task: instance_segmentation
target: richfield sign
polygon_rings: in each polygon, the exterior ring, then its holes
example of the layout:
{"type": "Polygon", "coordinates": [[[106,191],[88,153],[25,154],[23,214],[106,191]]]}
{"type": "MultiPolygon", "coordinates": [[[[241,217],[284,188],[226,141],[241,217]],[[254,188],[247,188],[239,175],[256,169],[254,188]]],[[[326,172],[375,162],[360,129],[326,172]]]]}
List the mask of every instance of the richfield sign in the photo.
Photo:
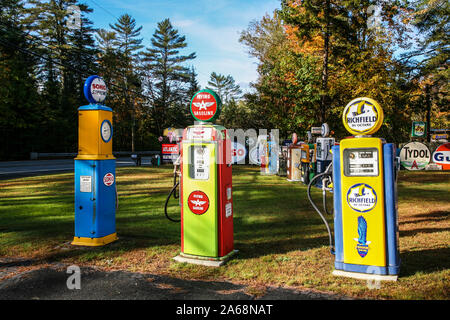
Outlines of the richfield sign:
{"type": "Polygon", "coordinates": [[[384,118],[383,111],[379,105],[375,100],[368,98],[363,97],[355,99],[348,104],[344,110],[343,117],[343,121],[344,125],[349,132],[355,135],[369,135],[375,133],[381,126],[383,122],[384,118]]]}
{"type": "Polygon", "coordinates": [[[219,116],[221,109],[221,101],[217,94],[211,90],[205,89],[207,90],[202,90],[196,93],[192,99],[191,102],[190,108],[192,116],[197,120],[203,122],[211,122],[215,120],[219,116]]]}

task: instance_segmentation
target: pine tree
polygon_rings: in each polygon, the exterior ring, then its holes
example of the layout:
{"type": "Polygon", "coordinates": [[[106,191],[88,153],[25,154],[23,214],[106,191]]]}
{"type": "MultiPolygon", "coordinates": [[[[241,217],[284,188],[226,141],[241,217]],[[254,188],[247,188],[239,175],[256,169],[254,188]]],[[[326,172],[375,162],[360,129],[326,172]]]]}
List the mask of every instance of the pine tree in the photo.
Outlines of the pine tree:
{"type": "Polygon", "coordinates": [[[35,146],[40,142],[39,138],[42,134],[41,125],[47,115],[42,108],[38,95],[37,82],[34,76],[34,69],[38,62],[36,56],[29,53],[34,49],[33,44],[28,38],[23,26],[24,13],[24,3],[19,0],[5,0],[0,3],[0,84],[0,128],[0,160],[26,159],[35,146]]]}
{"type": "Polygon", "coordinates": [[[239,99],[242,93],[240,86],[236,84],[234,78],[230,75],[225,76],[225,75],[215,73],[217,72],[212,72],[210,76],[210,80],[208,82],[209,88],[207,85],[207,89],[210,89],[214,91],[218,94],[222,101],[222,103],[226,104],[233,100],[239,99]]]}
{"type": "Polygon", "coordinates": [[[149,105],[151,118],[154,122],[155,134],[161,135],[165,127],[173,124],[168,122],[170,112],[170,108],[177,108],[180,104],[185,103],[185,88],[189,85],[192,75],[189,68],[183,65],[188,61],[192,60],[196,58],[196,54],[181,55],[180,50],[187,47],[186,38],[178,33],[178,30],[174,29],[169,19],[165,19],[157,24],[157,28],[153,35],[151,42],[152,46],[146,49],[143,55],[144,67],[146,79],[146,89],[150,97],[149,105]]]}
{"type": "MultiPolygon", "coordinates": [[[[143,39],[139,37],[143,26],[137,27],[135,19],[127,14],[120,16],[115,24],[109,24],[115,33],[115,37],[112,41],[118,57],[115,69],[115,84],[121,88],[121,95],[125,102],[123,106],[119,106],[116,119],[116,126],[122,137],[126,137],[124,125],[131,129],[131,151],[135,152],[135,132],[138,94],[141,88],[139,73],[139,50],[143,48],[142,44],[143,39]]],[[[127,146],[125,141],[118,141],[123,147],[127,146]]]]}
{"type": "Polygon", "coordinates": [[[41,56],[39,68],[37,72],[38,77],[43,86],[43,98],[48,104],[48,108],[55,110],[52,118],[53,122],[48,124],[47,135],[53,136],[51,151],[57,151],[72,152],[76,150],[77,140],[77,109],[84,101],[82,91],[83,79],[95,72],[95,53],[92,24],[87,18],[87,14],[93,11],[86,5],[81,5],[75,0],[52,0],[46,1],[28,0],[28,5],[25,10],[27,14],[25,22],[37,44],[36,52],[41,56]],[[81,20],[74,26],[70,23],[72,12],[71,8],[77,8],[81,20]]]}

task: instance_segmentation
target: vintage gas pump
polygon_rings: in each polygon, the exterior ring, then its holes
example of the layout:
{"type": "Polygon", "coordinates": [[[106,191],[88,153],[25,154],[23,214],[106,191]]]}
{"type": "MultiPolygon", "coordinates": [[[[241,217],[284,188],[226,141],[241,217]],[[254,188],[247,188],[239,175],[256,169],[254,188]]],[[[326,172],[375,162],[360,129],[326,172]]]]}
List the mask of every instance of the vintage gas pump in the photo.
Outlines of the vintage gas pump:
{"type": "Polygon", "coordinates": [[[79,107],[78,111],[79,117],[79,141],[78,154],[75,160],[75,235],[72,245],[95,246],[101,246],[116,240],[115,215],[117,203],[117,192],[115,180],[115,159],[112,153],[112,138],[113,134],[112,121],[112,109],[101,104],[106,97],[107,90],[104,81],[99,76],[91,76],[86,81],[84,87],[84,95],[91,104],[79,107]]]}
{"type": "Polygon", "coordinates": [[[302,183],[308,185],[310,181],[315,175],[315,153],[314,151],[315,145],[310,143],[306,143],[301,145],[301,179],[302,183]]]}
{"type": "Polygon", "coordinates": [[[344,110],[343,117],[344,126],[354,137],[341,140],[340,146],[332,147],[333,161],[334,206],[335,250],[335,269],[333,275],[384,280],[396,280],[400,267],[398,243],[397,206],[397,200],[395,158],[395,146],[371,135],[378,131],[383,122],[383,111],[376,101],[369,98],[357,98],[350,102],[344,110]]]}
{"type": "Polygon", "coordinates": [[[273,134],[270,134],[270,140],[268,141],[269,157],[269,162],[267,170],[268,174],[272,175],[276,175],[278,173],[279,169],[279,157],[280,149],[278,143],[275,138],[273,134]]]}
{"type": "Polygon", "coordinates": [[[287,181],[301,181],[301,168],[302,170],[301,161],[301,147],[303,144],[303,142],[298,142],[298,138],[296,133],[294,133],[292,139],[292,144],[288,145],[287,156],[287,181]]]}
{"type": "Polygon", "coordinates": [[[187,127],[184,131],[181,152],[181,243],[181,253],[173,259],[177,261],[214,266],[220,266],[234,254],[233,225],[232,175],[231,160],[231,143],[226,128],[211,123],[219,116],[221,109],[221,102],[216,93],[210,90],[201,90],[194,95],[191,102],[191,114],[200,123],[187,127]]]}
{"type": "MultiPolygon", "coordinates": [[[[335,139],[328,137],[330,131],[327,123],[322,124],[322,137],[318,137],[316,140],[316,174],[323,173],[331,162],[332,160],[331,148],[335,143],[335,139]]],[[[316,186],[320,188],[322,187],[322,179],[317,179],[316,186]]]]}
{"type": "Polygon", "coordinates": [[[278,144],[274,140],[272,135],[260,135],[258,138],[258,142],[261,162],[260,167],[260,171],[261,175],[275,175],[278,171],[278,144]]]}

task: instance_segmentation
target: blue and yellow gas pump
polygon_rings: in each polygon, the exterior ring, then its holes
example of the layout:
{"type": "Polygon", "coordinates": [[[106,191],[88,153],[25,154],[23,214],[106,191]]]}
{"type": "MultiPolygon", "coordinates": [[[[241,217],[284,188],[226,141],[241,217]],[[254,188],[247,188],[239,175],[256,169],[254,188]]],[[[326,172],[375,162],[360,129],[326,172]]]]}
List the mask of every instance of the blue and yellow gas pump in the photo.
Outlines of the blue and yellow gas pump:
{"type": "MultiPolygon", "coordinates": [[[[308,197],[315,210],[319,213],[327,228],[329,235],[331,252],[335,255],[335,266],[334,275],[364,279],[387,280],[397,280],[400,268],[398,237],[397,192],[396,185],[397,171],[395,159],[395,146],[371,135],[378,131],[382,124],[384,118],[383,111],[377,102],[369,98],[358,98],[351,101],[344,110],[343,117],[344,126],[354,136],[341,140],[340,145],[332,146],[332,166],[313,178],[308,186],[308,197]],[[334,242],[328,222],[314,202],[311,197],[310,189],[317,179],[324,179],[324,190],[333,191],[334,215],[334,242]]],[[[324,205],[326,210],[325,194],[324,205]]]]}
{"type": "Polygon", "coordinates": [[[117,194],[115,178],[115,159],[112,153],[112,138],[113,134],[112,121],[112,109],[101,104],[106,97],[107,90],[104,82],[99,76],[91,76],[86,81],[84,87],[84,95],[91,104],[79,107],[78,111],[79,119],[79,141],[78,154],[75,160],[75,235],[72,244],[86,246],[101,246],[117,240],[115,224],[115,214],[117,202],[117,194]]]}
{"type": "Polygon", "coordinates": [[[356,136],[341,140],[340,145],[332,147],[333,163],[335,246],[335,270],[333,274],[338,276],[361,277],[361,274],[378,275],[377,280],[396,280],[400,269],[398,242],[397,192],[396,187],[395,146],[371,135],[378,131],[383,122],[383,111],[377,102],[369,98],[357,98],[350,102],[344,110],[343,117],[344,125],[349,132],[356,136]]]}

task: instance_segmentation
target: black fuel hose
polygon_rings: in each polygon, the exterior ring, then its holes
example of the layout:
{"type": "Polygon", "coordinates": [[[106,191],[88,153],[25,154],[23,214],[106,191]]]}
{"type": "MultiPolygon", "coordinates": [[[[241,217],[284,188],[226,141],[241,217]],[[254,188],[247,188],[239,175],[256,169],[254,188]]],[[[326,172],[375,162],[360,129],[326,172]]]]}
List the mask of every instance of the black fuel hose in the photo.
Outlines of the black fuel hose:
{"type": "Polygon", "coordinates": [[[182,220],[180,219],[174,219],[169,216],[167,210],[168,204],[171,196],[173,195],[174,198],[177,199],[179,198],[179,193],[178,196],[176,191],[178,187],[180,182],[176,180],[177,175],[175,171],[174,176],[174,184],[166,199],[164,208],[164,212],[167,219],[173,222],[179,222],[182,220]]]}
{"type": "Polygon", "coordinates": [[[311,188],[314,183],[318,178],[326,176],[331,176],[332,174],[328,172],[328,170],[325,172],[315,176],[311,180],[308,185],[307,192],[308,198],[311,204],[323,221],[327,229],[329,237],[329,242],[330,250],[331,254],[335,255],[335,251],[333,241],[333,237],[331,231],[331,230],[327,221],[320,210],[316,205],[312,199],[311,194],[311,188]]]}
{"type": "MultiPolygon", "coordinates": [[[[177,174],[175,171],[174,175],[174,179],[173,183],[174,187],[175,185],[177,186],[179,185],[179,181],[177,184],[177,174]]],[[[175,192],[174,190],[173,195],[174,199],[178,199],[179,198],[179,194],[177,194],[176,190],[177,190],[175,187],[175,192]]]]}
{"type": "MultiPolygon", "coordinates": [[[[330,215],[334,212],[329,212],[327,206],[327,200],[325,187],[324,182],[325,179],[322,179],[322,183],[323,197],[323,204],[324,210],[326,214],[330,215]]],[[[330,175],[331,177],[331,174],[330,175]]]]}

